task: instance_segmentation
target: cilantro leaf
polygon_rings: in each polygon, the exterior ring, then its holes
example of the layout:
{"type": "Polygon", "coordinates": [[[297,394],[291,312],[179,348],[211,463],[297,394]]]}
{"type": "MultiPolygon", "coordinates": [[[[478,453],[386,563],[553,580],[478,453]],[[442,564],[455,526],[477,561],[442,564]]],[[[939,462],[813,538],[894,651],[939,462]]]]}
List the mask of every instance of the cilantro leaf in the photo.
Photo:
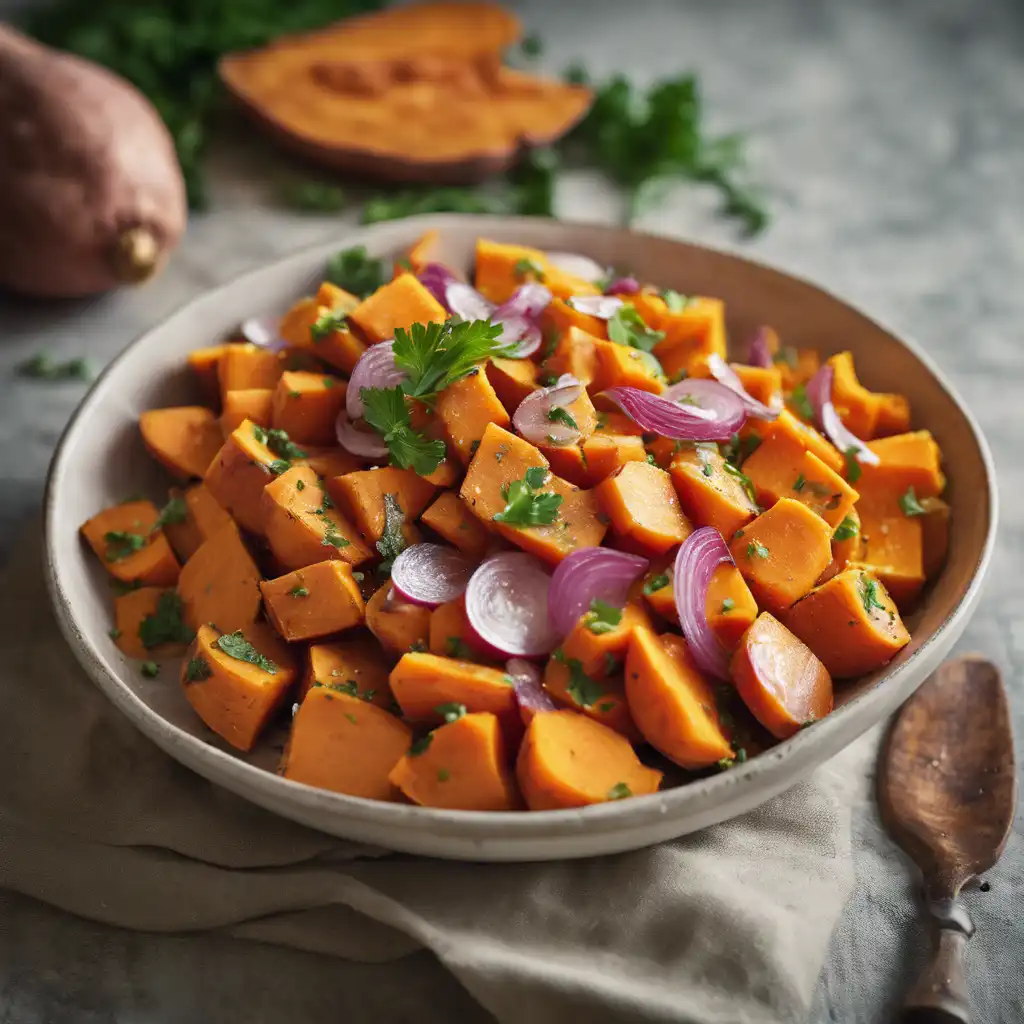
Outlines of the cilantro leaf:
{"type": "Polygon", "coordinates": [[[920,502],[916,495],[915,488],[911,485],[907,490],[899,499],[899,506],[906,517],[915,517],[927,514],[927,510],[920,502]]]}
{"type": "Polygon", "coordinates": [[[858,534],[859,530],[857,522],[851,515],[847,515],[836,528],[833,534],[833,541],[843,541],[850,540],[858,534]]]}
{"type": "Polygon", "coordinates": [[[381,287],[385,280],[384,267],[382,261],[370,257],[365,246],[356,246],[338,252],[329,259],[326,272],[327,280],[347,291],[364,298],[381,287]]]}
{"type": "Polygon", "coordinates": [[[526,471],[524,479],[513,481],[502,486],[501,493],[506,502],[505,508],[494,516],[494,521],[508,525],[525,527],[530,526],[551,525],[557,517],[559,508],[563,501],[563,496],[550,492],[537,493],[548,477],[548,470],[544,467],[532,467],[526,471]]]}
{"type": "Polygon", "coordinates": [[[190,644],[196,635],[186,624],[183,617],[183,605],[179,596],[173,590],[160,594],[155,610],[144,618],[138,627],[138,636],[144,647],[150,649],[168,643],[190,644]]]}
{"type": "Polygon", "coordinates": [[[120,561],[141,550],[147,542],[146,537],[138,533],[123,531],[108,531],[103,535],[106,546],[105,557],[108,562],[115,562],[120,561]]]}
{"type": "Polygon", "coordinates": [[[437,714],[441,715],[447,725],[456,721],[467,714],[467,709],[464,704],[456,702],[451,702],[436,706],[434,710],[437,714]]]}
{"type": "Polygon", "coordinates": [[[634,306],[623,304],[607,322],[608,338],[617,344],[632,347],[649,354],[653,349],[665,336],[664,332],[651,330],[634,306]]]}
{"type": "Polygon", "coordinates": [[[796,492],[801,492],[806,485],[806,480],[804,474],[800,473],[792,486],[792,490],[796,492]]]}
{"type": "Polygon", "coordinates": [[[257,650],[244,636],[241,630],[228,634],[223,634],[212,644],[231,658],[251,664],[272,675],[277,673],[278,666],[270,659],[257,650]]]}
{"type": "Polygon", "coordinates": [[[622,621],[623,610],[598,599],[593,599],[589,609],[584,618],[588,630],[595,635],[605,634],[614,631],[622,621]]]}
{"type": "Polygon", "coordinates": [[[427,476],[434,472],[446,456],[446,447],[443,441],[426,437],[413,429],[405,395],[401,386],[387,389],[375,388],[363,388],[360,393],[364,403],[364,418],[380,435],[388,448],[392,463],[401,468],[412,469],[421,476],[427,476]]]}
{"type": "Polygon", "coordinates": [[[325,533],[321,542],[322,546],[329,546],[340,549],[350,546],[350,542],[340,531],[336,523],[329,520],[326,524],[325,533]]]}
{"type": "Polygon", "coordinates": [[[174,525],[184,523],[187,516],[187,507],[183,498],[176,496],[169,499],[160,512],[157,519],[151,528],[150,533],[169,525],[174,525]]]}
{"type": "Polygon", "coordinates": [[[396,366],[408,375],[402,387],[405,393],[414,398],[429,399],[449,385],[468,375],[481,363],[493,356],[508,355],[516,347],[503,345],[498,341],[503,331],[503,325],[484,320],[457,322],[414,324],[408,329],[396,328],[393,351],[396,366]]]}

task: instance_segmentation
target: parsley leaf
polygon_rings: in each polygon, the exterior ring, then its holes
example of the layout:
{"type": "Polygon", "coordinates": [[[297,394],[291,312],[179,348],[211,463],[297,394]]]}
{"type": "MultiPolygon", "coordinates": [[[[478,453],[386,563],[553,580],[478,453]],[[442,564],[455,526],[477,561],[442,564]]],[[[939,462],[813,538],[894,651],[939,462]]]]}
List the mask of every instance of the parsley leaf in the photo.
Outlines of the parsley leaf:
{"type": "Polygon", "coordinates": [[[899,506],[906,517],[915,517],[927,514],[927,510],[920,502],[916,495],[915,488],[911,485],[907,490],[899,499],[899,506]]]}
{"type": "Polygon", "coordinates": [[[862,468],[857,458],[857,448],[853,444],[843,451],[845,463],[845,471],[847,481],[852,484],[856,483],[862,475],[862,468]]]}
{"type": "Polygon", "coordinates": [[[305,586],[297,585],[288,591],[289,595],[295,598],[304,598],[309,596],[309,590],[305,586]]]}
{"type": "Polygon", "coordinates": [[[768,548],[759,542],[754,541],[747,544],[746,553],[749,560],[755,557],[762,559],[767,559],[770,553],[768,548]]]}
{"type": "Polygon", "coordinates": [[[407,372],[407,380],[401,385],[406,395],[421,399],[429,399],[449,385],[465,377],[489,357],[509,355],[515,346],[502,345],[498,340],[503,332],[503,325],[484,320],[457,322],[414,324],[408,330],[396,328],[393,349],[396,367],[407,372]]]}
{"type": "Polygon", "coordinates": [[[651,330],[634,306],[623,304],[607,322],[608,338],[617,344],[632,347],[649,354],[653,349],[665,336],[664,332],[651,330]]]}
{"type": "Polygon", "coordinates": [[[662,573],[647,579],[643,586],[643,592],[646,596],[650,596],[654,593],[668,586],[670,581],[669,577],[666,573],[662,573]]]}
{"type": "Polygon", "coordinates": [[[623,610],[598,599],[593,599],[589,610],[584,617],[586,625],[590,632],[596,635],[601,635],[614,631],[622,621],[623,610]]]}
{"type": "Polygon", "coordinates": [[[415,757],[422,755],[430,746],[433,740],[433,733],[427,733],[426,735],[413,742],[408,752],[408,756],[415,757]]]}
{"type": "Polygon", "coordinates": [[[338,252],[329,259],[326,272],[327,280],[347,291],[364,298],[378,289],[386,281],[383,262],[369,256],[365,246],[356,246],[338,252]]]}
{"type": "Polygon", "coordinates": [[[329,546],[340,549],[350,546],[350,541],[341,533],[337,524],[332,521],[328,520],[326,524],[324,537],[321,542],[322,546],[329,546]]]}
{"type": "Polygon", "coordinates": [[[588,708],[594,705],[605,693],[600,683],[590,677],[583,669],[582,663],[579,659],[573,658],[565,662],[569,670],[570,676],[567,688],[568,694],[578,706],[588,708]]]}
{"type": "Polygon", "coordinates": [[[792,486],[792,490],[796,492],[801,492],[806,485],[806,480],[804,474],[800,473],[792,486]]]}
{"type": "Polygon", "coordinates": [[[513,481],[502,486],[501,493],[506,502],[506,507],[494,516],[494,521],[513,526],[528,526],[551,525],[557,517],[559,508],[563,501],[563,496],[550,492],[536,493],[548,478],[548,470],[543,467],[532,467],[526,471],[524,479],[513,481]]]}
{"type": "Polygon", "coordinates": [[[184,523],[187,515],[187,507],[183,498],[175,496],[169,499],[160,512],[157,519],[151,528],[151,533],[168,525],[174,525],[184,523]]]}
{"type": "Polygon", "coordinates": [[[434,710],[437,714],[441,715],[447,725],[456,721],[467,714],[467,709],[464,704],[456,702],[451,702],[436,706],[434,710]]]}
{"type": "Polygon", "coordinates": [[[844,541],[849,540],[858,535],[859,530],[857,522],[851,515],[847,515],[836,528],[833,534],[833,541],[844,541]]]}
{"type": "Polygon", "coordinates": [[[141,663],[140,668],[141,674],[147,678],[156,678],[159,674],[160,669],[158,663],[153,661],[146,661],[141,663]]]}
{"type": "Polygon", "coordinates": [[[514,266],[513,271],[515,278],[520,281],[530,279],[540,282],[544,281],[545,275],[542,267],[535,261],[527,257],[518,259],[514,266]]]}
{"type": "Polygon", "coordinates": [[[883,611],[887,611],[886,607],[879,598],[879,585],[876,579],[869,576],[862,574],[859,583],[859,589],[862,603],[866,613],[870,615],[873,608],[883,611]]]}
{"type": "Polygon", "coordinates": [[[241,630],[228,634],[223,634],[212,644],[231,658],[251,664],[272,675],[277,673],[278,666],[271,660],[258,651],[244,636],[241,630]]]}
{"type": "Polygon", "coordinates": [[[461,637],[453,636],[446,637],[446,649],[449,656],[456,659],[466,660],[472,658],[472,652],[468,645],[463,641],[461,637]]]}
{"type": "Polygon", "coordinates": [[[547,414],[547,419],[552,422],[559,422],[572,429],[578,429],[578,424],[572,415],[568,412],[566,408],[559,406],[555,406],[550,409],[547,414]]]}
{"type": "Polygon", "coordinates": [[[252,424],[253,435],[258,442],[264,445],[274,454],[279,456],[280,460],[290,463],[291,460],[305,458],[307,453],[293,442],[285,430],[274,428],[265,428],[257,424],[252,424]]]}
{"type": "Polygon", "coordinates": [[[83,358],[75,358],[65,362],[56,362],[46,353],[38,353],[18,365],[15,370],[18,376],[39,380],[54,381],[76,380],[87,381],[92,378],[92,370],[87,360],[83,358]]]}
{"type": "Polygon", "coordinates": [[[394,560],[407,546],[406,540],[403,528],[405,521],[405,514],[395,494],[387,493],[383,496],[385,522],[382,536],[376,543],[376,548],[384,560],[382,564],[382,571],[389,572],[394,560]]]}
{"type": "Polygon", "coordinates": [[[745,748],[737,748],[737,750],[734,758],[722,758],[717,763],[717,767],[723,771],[733,767],[737,764],[741,764],[747,762],[747,754],[745,748]]]}
{"type": "Polygon", "coordinates": [[[670,313],[680,313],[695,300],[674,290],[669,289],[661,292],[661,297],[665,303],[670,313]]]}
{"type": "Polygon", "coordinates": [[[815,416],[814,409],[806,393],[806,389],[804,384],[798,384],[792,391],[789,396],[789,405],[798,415],[801,419],[814,422],[815,416]]]}
{"type": "Polygon", "coordinates": [[[144,647],[150,649],[168,643],[190,644],[196,635],[186,624],[183,617],[183,605],[179,596],[173,590],[160,594],[155,610],[144,618],[138,627],[138,636],[144,647]]]}
{"type": "Polygon", "coordinates": [[[633,795],[629,786],[624,782],[619,782],[612,787],[608,793],[608,800],[614,801],[626,798],[633,795]]]}
{"type": "Polygon", "coordinates": [[[138,533],[122,531],[109,531],[104,534],[106,545],[105,557],[108,562],[115,562],[120,561],[141,550],[146,544],[146,537],[138,533]]]}
{"type": "Polygon", "coordinates": [[[339,311],[327,311],[319,316],[317,320],[310,326],[310,335],[313,342],[317,343],[321,341],[334,331],[344,329],[347,322],[347,314],[339,311]]]}
{"type": "Polygon", "coordinates": [[[206,660],[201,656],[196,656],[188,660],[185,668],[184,677],[184,682],[188,683],[204,681],[212,675],[212,670],[206,660]]]}
{"type": "Polygon", "coordinates": [[[737,479],[752,504],[757,507],[757,498],[755,489],[751,479],[731,462],[725,460],[723,467],[727,473],[737,479]]]}
{"type": "Polygon", "coordinates": [[[419,476],[427,476],[434,472],[446,456],[446,447],[443,441],[426,437],[413,429],[405,395],[401,386],[387,389],[375,388],[363,388],[360,393],[364,403],[364,418],[380,435],[388,448],[392,463],[400,468],[413,469],[419,476]]]}

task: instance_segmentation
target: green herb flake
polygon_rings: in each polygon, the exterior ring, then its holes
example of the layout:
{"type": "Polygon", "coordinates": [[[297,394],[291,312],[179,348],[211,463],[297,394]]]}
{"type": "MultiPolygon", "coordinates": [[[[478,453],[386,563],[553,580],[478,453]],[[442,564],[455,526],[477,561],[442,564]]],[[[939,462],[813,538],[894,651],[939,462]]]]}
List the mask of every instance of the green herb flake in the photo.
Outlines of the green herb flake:
{"type": "Polygon", "coordinates": [[[122,630],[115,626],[108,631],[108,635],[111,639],[115,641],[122,636],[122,630]]]}
{"type": "Polygon", "coordinates": [[[615,630],[621,623],[623,616],[623,610],[598,599],[593,599],[589,610],[583,618],[589,631],[596,635],[606,634],[615,630]]]}
{"type": "Polygon", "coordinates": [[[523,54],[531,59],[540,56],[543,51],[543,43],[540,37],[535,32],[524,37],[520,42],[520,48],[523,54]]]}
{"type": "Polygon", "coordinates": [[[92,377],[92,370],[87,360],[82,358],[76,358],[63,362],[53,360],[50,356],[44,353],[38,353],[16,366],[15,373],[21,377],[49,382],[70,381],[89,381],[92,377]]]}
{"type": "Polygon", "coordinates": [[[296,480],[296,490],[301,491],[305,489],[305,482],[301,479],[296,480]]]}
{"type": "Polygon", "coordinates": [[[727,614],[734,610],[735,606],[735,601],[731,598],[727,598],[722,601],[721,608],[721,614],[727,614]]]}
{"type": "Polygon", "coordinates": [[[175,525],[185,523],[187,516],[187,507],[183,498],[175,496],[169,499],[160,512],[156,521],[151,528],[151,533],[168,525],[175,525]]]}
{"type": "Polygon", "coordinates": [[[616,705],[612,702],[603,702],[598,705],[598,710],[603,713],[608,713],[614,710],[616,705]]]}
{"type": "Polygon", "coordinates": [[[800,473],[797,478],[792,487],[792,490],[796,492],[800,492],[806,487],[806,480],[804,474],[800,473]]]}
{"type": "Polygon", "coordinates": [[[565,407],[557,406],[550,409],[547,414],[547,419],[552,422],[559,422],[574,430],[579,430],[578,425],[576,421],[565,407]]]}
{"type": "Polygon", "coordinates": [[[427,646],[423,639],[418,639],[409,645],[408,651],[412,653],[423,653],[427,651],[427,646]]]}
{"type": "Polygon", "coordinates": [[[789,405],[798,415],[802,419],[810,422],[814,420],[815,416],[814,409],[806,393],[806,389],[804,384],[798,384],[791,392],[789,398],[789,405]]]}
{"type": "Polygon", "coordinates": [[[339,311],[327,311],[320,315],[316,321],[310,326],[310,335],[313,342],[317,344],[334,332],[344,329],[347,323],[347,314],[339,311]]]}
{"type": "Polygon", "coordinates": [[[472,651],[461,637],[455,636],[450,636],[446,638],[445,644],[448,656],[456,659],[467,660],[472,657],[472,651]]]}
{"type": "Polygon", "coordinates": [[[288,181],[279,190],[279,198],[284,205],[302,212],[319,212],[323,213],[336,212],[344,208],[346,201],[345,192],[337,186],[317,181],[288,181]]]}
{"type": "Polygon", "coordinates": [[[510,526],[528,527],[553,524],[563,501],[563,496],[550,492],[537,493],[547,480],[550,472],[544,467],[532,467],[527,470],[523,479],[510,482],[502,486],[501,493],[506,503],[505,508],[494,516],[494,520],[510,526]]]}
{"type": "Polygon", "coordinates": [[[584,670],[581,661],[575,658],[565,660],[563,652],[561,660],[567,665],[570,675],[567,691],[572,700],[580,707],[587,708],[591,707],[606,694],[600,683],[589,676],[584,670]]]}
{"type": "Polygon", "coordinates": [[[879,584],[876,580],[866,575],[862,574],[859,581],[859,590],[862,604],[866,613],[870,616],[873,609],[887,611],[886,605],[879,599],[879,584]]]}
{"type": "Polygon", "coordinates": [[[437,780],[442,783],[450,780],[450,772],[446,769],[442,768],[437,770],[437,780]]]}
{"type": "Polygon", "coordinates": [[[341,251],[332,256],[328,262],[326,272],[326,279],[344,290],[364,298],[382,286],[385,280],[385,274],[383,262],[369,256],[365,246],[356,246],[341,251]]]}
{"type": "Polygon", "coordinates": [[[275,663],[257,650],[244,636],[241,630],[219,636],[213,645],[233,659],[252,664],[267,673],[273,675],[277,673],[278,667],[275,663]]]}
{"type": "Polygon", "coordinates": [[[291,467],[291,463],[283,459],[274,459],[266,467],[274,477],[279,476],[288,471],[291,467]]]}
{"type": "Polygon", "coordinates": [[[108,580],[108,584],[116,596],[123,596],[140,588],[143,584],[138,580],[123,581],[112,577],[108,580]]]}
{"type": "Polygon", "coordinates": [[[852,515],[847,515],[835,529],[833,536],[833,541],[847,541],[858,535],[859,529],[858,524],[852,515]]]}
{"type": "Polygon", "coordinates": [[[324,546],[330,546],[337,549],[341,549],[350,546],[350,541],[340,533],[338,526],[333,521],[327,521],[325,533],[321,543],[324,546]]]}
{"type": "Polygon", "coordinates": [[[634,306],[623,304],[607,322],[608,339],[618,344],[631,347],[648,354],[665,336],[665,332],[652,330],[648,326],[634,306]]]}
{"type": "Polygon", "coordinates": [[[212,670],[206,660],[201,656],[195,656],[188,660],[185,668],[184,677],[184,682],[188,683],[199,682],[206,680],[212,675],[212,670]]]}
{"type": "Polygon", "coordinates": [[[523,257],[516,261],[513,269],[513,273],[517,280],[534,280],[538,282],[543,282],[545,278],[545,274],[543,268],[535,261],[527,257],[523,257]]]}
{"type": "Polygon", "coordinates": [[[289,596],[296,598],[305,598],[309,596],[309,590],[304,586],[298,585],[288,590],[289,596]]]}
{"type": "Polygon", "coordinates": [[[148,539],[143,535],[138,533],[122,531],[109,531],[104,534],[104,540],[106,544],[105,557],[108,562],[117,562],[125,559],[144,548],[148,539]]]}
{"type": "Polygon", "coordinates": [[[190,644],[194,638],[195,634],[184,621],[182,600],[174,591],[166,591],[159,596],[155,610],[144,618],[138,627],[138,636],[144,647],[148,650],[164,644],[190,644]]]}
{"type": "Polygon", "coordinates": [[[757,497],[755,488],[751,479],[731,462],[725,460],[723,467],[727,473],[738,481],[747,497],[753,506],[757,507],[757,497]]]}
{"type": "Polygon", "coordinates": [[[661,297],[665,303],[669,312],[675,314],[681,313],[695,300],[674,290],[669,289],[661,292],[661,297]]]}
{"type": "Polygon", "coordinates": [[[862,474],[862,468],[857,458],[857,447],[852,445],[843,450],[843,454],[845,462],[845,472],[846,478],[849,483],[854,484],[859,480],[862,474]]]}
{"type": "Polygon", "coordinates": [[[467,715],[467,709],[464,704],[456,702],[451,702],[439,705],[434,708],[435,713],[441,716],[446,724],[450,724],[467,715]]]}
{"type": "Polygon", "coordinates": [[[917,517],[927,514],[927,509],[923,507],[916,495],[915,488],[911,485],[907,490],[899,499],[899,506],[903,513],[907,517],[917,517]]]}
{"type": "Polygon", "coordinates": [[[633,795],[629,786],[624,782],[619,782],[612,787],[608,793],[608,800],[612,801],[624,799],[633,795]]]}
{"type": "Polygon", "coordinates": [[[615,656],[606,652],[604,656],[604,675],[611,676],[619,672],[621,668],[621,664],[615,656]]]}
{"type": "Polygon", "coordinates": [[[768,548],[759,542],[755,541],[748,543],[746,551],[748,559],[758,558],[763,559],[767,559],[770,553],[768,548]]]}
{"type": "Polygon", "coordinates": [[[384,529],[380,538],[376,543],[376,548],[383,560],[381,564],[383,571],[389,574],[392,565],[396,557],[406,548],[407,544],[404,531],[405,515],[396,495],[392,493],[388,493],[383,496],[384,510],[384,529]]]}
{"type": "Polygon", "coordinates": [[[146,661],[141,663],[140,668],[141,674],[147,678],[156,678],[159,674],[160,668],[157,662],[151,661],[146,661]]]}
{"type": "Polygon", "coordinates": [[[661,573],[647,579],[643,586],[643,592],[645,596],[649,596],[669,585],[670,579],[667,573],[661,573]]]}
{"type": "Polygon", "coordinates": [[[423,754],[430,746],[433,740],[433,733],[427,733],[427,734],[413,742],[408,752],[408,756],[413,757],[417,757],[423,754]]]}

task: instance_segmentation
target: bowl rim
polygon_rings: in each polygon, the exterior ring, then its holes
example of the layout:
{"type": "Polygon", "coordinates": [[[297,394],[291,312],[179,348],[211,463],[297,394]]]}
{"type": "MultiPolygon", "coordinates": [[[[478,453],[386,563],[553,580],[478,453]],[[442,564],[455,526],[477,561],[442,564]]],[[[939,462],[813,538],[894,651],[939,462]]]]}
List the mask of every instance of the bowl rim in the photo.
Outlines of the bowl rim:
{"type": "Polygon", "coordinates": [[[978,600],[995,545],[999,515],[994,457],[975,417],[940,370],[918,344],[828,289],[779,264],[769,264],[724,246],[716,246],[610,225],[531,217],[448,214],[426,214],[345,230],[338,238],[306,246],[279,259],[251,268],[230,280],[193,296],[133,339],[99,374],[64,428],[49,466],[44,493],[44,576],[60,629],[88,674],[115,706],[161,748],[205,777],[250,799],[245,789],[263,790],[276,808],[294,805],[305,813],[301,821],[326,812],[355,823],[383,829],[423,828],[436,837],[476,841],[550,839],[551,835],[606,834],[641,828],[694,805],[694,814],[718,804],[739,803],[757,787],[775,792],[833,754],[819,755],[832,736],[853,730],[843,747],[871,726],[856,727],[857,719],[867,717],[874,703],[888,703],[892,711],[924,681],[917,671],[950,631],[958,632],[978,600]],[[480,230],[548,225],[594,235],[628,235],[655,243],[674,243],[787,278],[852,311],[908,349],[927,370],[963,416],[983,464],[987,513],[985,537],[975,567],[946,618],[905,662],[817,723],[733,769],[652,794],[572,809],[506,812],[451,810],[370,800],[298,783],[250,763],[163,718],[107,669],[97,648],[79,626],[60,576],[54,544],[58,523],[57,493],[71,441],[102,397],[106,383],[130,352],[200,302],[212,302],[266,273],[281,272],[350,245],[367,245],[372,251],[375,240],[416,230],[443,229],[472,221],[480,230]]]}

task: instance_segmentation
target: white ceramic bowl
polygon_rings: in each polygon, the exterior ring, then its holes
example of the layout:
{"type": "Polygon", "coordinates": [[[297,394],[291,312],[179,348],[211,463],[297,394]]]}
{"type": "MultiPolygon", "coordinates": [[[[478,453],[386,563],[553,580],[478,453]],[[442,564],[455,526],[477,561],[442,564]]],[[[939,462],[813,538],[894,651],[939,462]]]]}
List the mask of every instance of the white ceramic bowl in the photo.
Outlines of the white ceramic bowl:
{"type": "Polygon", "coordinates": [[[445,215],[375,225],[251,273],[194,301],[126,349],[97,380],[63,435],[51,467],[45,501],[47,574],[61,628],[87,672],[118,708],[167,753],[200,774],[266,808],[325,832],[402,851],[441,857],[496,861],[582,857],[632,849],[688,833],[747,811],[782,791],[896,709],[940,662],[962,631],[977,600],[994,541],[997,503],[992,460],[978,427],[946,381],[916,347],[814,285],[736,256],[626,230],[543,220],[445,215]],[[79,539],[78,527],[87,517],[132,493],[149,488],[155,498],[165,493],[166,481],[143,449],[135,422],[146,408],[183,403],[195,395],[184,364],[187,351],[218,341],[248,316],[279,312],[297,297],[316,289],[329,254],[340,248],[363,243],[376,256],[395,257],[427,228],[439,228],[443,261],[468,268],[478,235],[553,250],[581,252],[668,288],[725,298],[731,338],[747,339],[758,324],[771,323],[789,344],[853,352],[860,375],[872,389],[903,391],[911,400],[915,424],[932,430],[945,455],[953,517],[949,561],[912,621],[913,642],[882,672],[839,688],[835,712],[786,742],[732,770],[652,795],[580,809],[538,813],[455,812],[363,800],[294,783],[272,773],[278,752],[267,742],[249,756],[224,746],[194,715],[170,672],[148,681],[108,638],[112,604],[105,572],[79,539]]]}

